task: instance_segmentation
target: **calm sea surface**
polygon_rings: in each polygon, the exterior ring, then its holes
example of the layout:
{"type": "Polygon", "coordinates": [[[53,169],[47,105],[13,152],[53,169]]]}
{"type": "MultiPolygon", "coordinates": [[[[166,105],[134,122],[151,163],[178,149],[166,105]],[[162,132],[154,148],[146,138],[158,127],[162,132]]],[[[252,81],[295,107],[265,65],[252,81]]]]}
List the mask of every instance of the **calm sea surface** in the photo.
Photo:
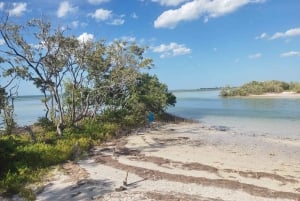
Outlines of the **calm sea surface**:
{"type": "Polygon", "coordinates": [[[173,108],[169,108],[168,112],[180,116],[197,120],[210,126],[222,126],[227,127],[232,130],[238,131],[249,134],[266,135],[275,135],[283,137],[293,137],[300,138],[300,99],[292,98],[223,98],[219,97],[219,91],[200,91],[198,92],[175,92],[177,99],[176,107],[173,108]]]}
{"type": "MultiPolygon", "coordinates": [[[[290,98],[291,99],[283,98],[223,98],[219,97],[219,91],[199,91],[195,92],[175,92],[177,99],[177,105],[168,109],[168,112],[180,116],[197,120],[209,126],[223,126],[235,131],[240,131],[248,134],[267,135],[275,135],[283,137],[293,137],[300,138],[300,99],[290,98]]],[[[44,115],[44,107],[40,100],[43,97],[37,96],[18,97],[15,101],[16,119],[19,125],[26,125],[34,123],[40,117],[44,115]]]]}
{"type": "MultiPolygon", "coordinates": [[[[41,101],[42,96],[22,96],[17,98],[16,98],[14,103],[15,107],[15,117],[16,121],[20,126],[32,124],[37,121],[38,117],[42,117],[44,114],[44,106],[41,101]]],[[[2,124],[2,115],[1,113],[0,120],[2,124]]]]}

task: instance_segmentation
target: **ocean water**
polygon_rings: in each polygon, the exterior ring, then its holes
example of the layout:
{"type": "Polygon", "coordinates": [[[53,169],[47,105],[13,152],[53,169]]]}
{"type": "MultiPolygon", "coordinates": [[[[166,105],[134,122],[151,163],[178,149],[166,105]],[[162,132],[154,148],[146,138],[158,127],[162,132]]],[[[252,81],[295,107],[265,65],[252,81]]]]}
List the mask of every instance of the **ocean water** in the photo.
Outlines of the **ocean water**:
{"type": "Polygon", "coordinates": [[[175,92],[177,99],[177,103],[175,107],[168,109],[168,112],[180,116],[192,119],[197,120],[209,126],[225,127],[233,131],[241,132],[253,135],[274,135],[285,138],[300,138],[300,99],[294,98],[223,98],[219,96],[219,91],[197,91],[195,92],[175,92]]]}
{"type": "MultiPolygon", "coordinates": [[[[14,102],[15,112],[15,119],[18,125],[21,126],[28,125],[32,124],[36,122],[38,118],[44,116],[45,112],[44,106],[41,101],[42,96],[21,96],[16,98],[14,102]]],[[[2,119],[3,117],[1,113],[0,117],[0,121],[2,124],[2,119]]],[[[0,123],[0,128],[4,127],[0,123]]]]}
{"type": "MultiPolygon", "coordinates": [[[[285,98],[282,99],[278,98],[223,98],[219,97],[219,91],[197,91],[195,92],[175,92],[177,99],[177,103],[175,107],[170,107],[167,112],[180,116],[192,119],[197,120],[209,126],[225,127],[233,131],[241,132],[252,135],[274,135],[285,138],[300,138],[300,99],[292,98],[291,99],[285,98]]],[[[41,102],[41,96],[26,96],[22,97],[18,97],[15,101],[15,111],[17,124],[22,126],[31,124],[37,121],[38,117],[42,117],[45,113],[44,106],[41,102]]]]}

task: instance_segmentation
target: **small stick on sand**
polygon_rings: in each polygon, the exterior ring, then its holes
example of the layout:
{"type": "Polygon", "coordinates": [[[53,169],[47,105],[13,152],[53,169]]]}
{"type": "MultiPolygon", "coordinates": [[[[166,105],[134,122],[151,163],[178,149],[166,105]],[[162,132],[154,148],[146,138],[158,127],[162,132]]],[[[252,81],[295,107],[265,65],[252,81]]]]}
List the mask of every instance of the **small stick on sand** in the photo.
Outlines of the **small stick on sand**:
{"type": "Polygon", "coordinates": [[[123,185],[126,186],[127,186],[127,182],[128,174],[128,169],[126,172],[125,180],[124,178],[123,185]]]}

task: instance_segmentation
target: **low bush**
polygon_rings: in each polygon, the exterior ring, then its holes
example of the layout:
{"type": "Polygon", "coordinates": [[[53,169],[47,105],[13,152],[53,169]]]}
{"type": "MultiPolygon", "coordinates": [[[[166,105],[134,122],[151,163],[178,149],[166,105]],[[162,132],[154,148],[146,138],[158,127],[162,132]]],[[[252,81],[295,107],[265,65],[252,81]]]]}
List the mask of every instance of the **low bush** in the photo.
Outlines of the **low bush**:
{"type": "Polygon", "coordinates": [[[23,196],[31,197],[30,189],[25,189],[25,185],[29,182],[34,182],[40,180],[42,176],[47,170],[48,167],[52,165],[56,165],[71,159],[76,159],[91,148],[93,144],[91,137],[83,135],[76,137],[66,137],[61,139],[53,138],[51,144],[47,143],[51,136],[53,136],[51,132],[45,134],[42,136],[38,136],[39,142],[33,143],[27,138],[20,136],[0,137],[0,194],[3,194],[7,196],[19,193],[23,196]],[[42,141],[43,138],[46,141],[42,141]]]}
{"type": "Polygon", "coordinates": [[[53,122],[47,118],[45,117],[39,117],[36,123],[35,124],[36,126],[40,126],[41,127],[46,131],[55,131],[55,126],[54,122],[53,122]]]}

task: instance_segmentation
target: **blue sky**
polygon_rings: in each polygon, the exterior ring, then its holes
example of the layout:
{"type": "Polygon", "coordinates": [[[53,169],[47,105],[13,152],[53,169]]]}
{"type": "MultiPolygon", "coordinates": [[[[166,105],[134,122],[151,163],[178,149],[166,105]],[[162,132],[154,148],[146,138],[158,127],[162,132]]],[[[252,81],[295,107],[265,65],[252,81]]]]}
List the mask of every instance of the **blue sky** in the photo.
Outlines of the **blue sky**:
{"type": "MultiPolygon", "coordinates": [[[[168,85],[170,89],[182,89],[223,86],[227,85],[236,86],[254,80],[261,81],[265,80],[300,81],[300,0],[294,0],[69,0],[65,1],[51,0],[0,1],[0,13],[8,12],[11,19],[19,23],[34,18],[45,18],[51,21],[54,26],[69,27],[68,34],[74,34],[78,39],[91,40],[104,39],[108,42],[118,39],[134,41],[143,46],[149,46],[146,56],[153,58],[155,66],[149,73],[157,75],[160,80],[168,85]]],[[[20,89],[24,95],[34,92],[34,88],[24,84],[20,89]]],[[[0,38],[0,45],[4,42],[0,38]]]]}

